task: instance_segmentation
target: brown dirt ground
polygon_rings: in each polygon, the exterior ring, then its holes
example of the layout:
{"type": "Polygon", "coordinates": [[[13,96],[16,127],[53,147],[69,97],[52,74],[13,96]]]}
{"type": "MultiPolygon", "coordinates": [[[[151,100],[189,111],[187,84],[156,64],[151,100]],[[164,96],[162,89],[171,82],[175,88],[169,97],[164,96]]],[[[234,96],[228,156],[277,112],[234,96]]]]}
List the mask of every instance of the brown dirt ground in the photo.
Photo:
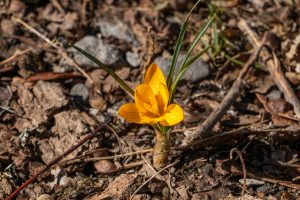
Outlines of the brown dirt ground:
{"type": "Polygon", "coordinates": [[[235,0],[218,0],[204,1],[191,15],[182,53],[186,52],[200,26],[209,19],[209,12],[217,11],[216,20],[203,37],[195,52],[212,43],[211,48],[180,82],[175,100],[183,107],[185,114],[184,122],[176,126],[171,133],[172,152],[169,161],[170,166],[149,181],[157,172],[151,165],[151,149],[154,143],[154,131],[148,126],[127,123],[117,115],[118,107],[132,100],[109,75],[69,47],[70,43],[78,44],[110,66],[133,88],[140,82],[143,71],[141,64],[147,56],[166,69],[169,65],[181,24],[194,2],[186,0],[171,1],[165,0],[156,1],[140,0],[129,1],[115,0],[96,1],[90,0],[74,1],[68,0],[2,0],[0,7],[0,199],[4,199],[23,183],[53,160],[93,131],[97,125],[111,119],[104,130],[70,154],[18,194],[17,199],[87,199],[176,199],[280,199],[285,200],[300,199],[299,123],[300,106],[297,102],[300,95],[300,0],[253,0],[249,1],[235,0]],[[199,136],[199,128],[219,107],[254,49],[250,36],[239,24],[245,19],[252,32],[256,34],[259,41],[268,33],[264,48],[243,78],[243,86],[237,96],[230,101],[230,105],[212,127],[199,136]],[[230,151],[235,147],[241,152],[247,171],[246,194],[242,196],[243,179],[241,161],[236,155],[230,160],[230,151]],[[154,49],[148,48],[147,27],[153,28],[151,34],[154,39],[154,49]],[[78,65],[91,78],[93,84],[78,69],[78,65]],[[146,53],[151,51],[153,58],[146,53]]]}

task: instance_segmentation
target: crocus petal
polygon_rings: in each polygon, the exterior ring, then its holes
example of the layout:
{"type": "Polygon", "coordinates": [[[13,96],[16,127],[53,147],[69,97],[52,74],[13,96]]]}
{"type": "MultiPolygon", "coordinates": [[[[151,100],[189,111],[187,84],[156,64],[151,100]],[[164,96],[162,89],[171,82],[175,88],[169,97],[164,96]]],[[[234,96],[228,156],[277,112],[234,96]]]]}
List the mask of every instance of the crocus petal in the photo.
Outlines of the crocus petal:
{"type": "Polygon", "coordinates": [[[148,111],[148,115],[151,115],[151,113],[153,117],[157,117],[160,115],[156,98],[155,97],[151,87],[149,85],[145,84],[142,84],[138,86],[135,91],[135,95],[134,100],[135,98],[135,103],[137,107],[140,112],[147,113],[148,111]]]}
{"type": "Polygon", "coordinates": [[[143,123],[142,120],[142,119],[136,106],[134,103],[129,103],[121,106],[118,112],[119,115],[125,119],[130,122],[137,123],[143,123]]]}
{"type": "Polygon", "coordinates": [[[182,121],[184,117],[184,113],[182,109],[179,105],[175,104],[172,104],[168,106],[167,111],[163,116],[164,120],[160,121],[159,123],[164,126],[171,126],[176,124],[182,121]]]}
{"type": "Polygon", "coordinates": [[[155,97],[156,99],[160,115],[161,114],[163,114],[167,109],[169,98],[169,92],[166,85],[165,85],[161,83],[159,86],[159,88],[158,92],[155,97]]]}
{"type": "Polygon", "coordinates": [[[155,95],[156,95],[159,90],[159,86],[161,83],[165,85],[166,85],[166,80],[162,72],[159,67],[155,64],[150,64],[152,65],[148,68],[144,78],[144,84],[148,84],[152,89],[155,95]]]}

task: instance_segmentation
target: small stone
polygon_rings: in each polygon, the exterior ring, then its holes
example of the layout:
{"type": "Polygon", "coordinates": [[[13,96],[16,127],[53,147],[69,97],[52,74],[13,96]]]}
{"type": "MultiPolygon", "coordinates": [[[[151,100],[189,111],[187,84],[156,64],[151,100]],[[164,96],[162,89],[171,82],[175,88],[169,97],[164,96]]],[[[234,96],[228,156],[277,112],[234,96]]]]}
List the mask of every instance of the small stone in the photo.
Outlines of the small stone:
{"type": "Polygon", "coordinates": [[[3,34],[10,35],[14,35],[15,29],[15,25],[12,21],[7,19],[3,19],[2,21],[1,19],[1,23],[0,25],[1,31],[3,34]]]}
{"type": "Polygon", "coordinates": [[[89,91],[87,87],[85,87],[87,86],[81,83],[77,83],[79,84],[76,84],[72,87],[70,91],[70,95],[74,97],[75,98],[79,99],[79,100],[84,102],[87,101],[89,95],[89,91]]]}
{"type": "Polygon", "coordinates": [[[267,98],[272,100],[276,100],[281,98],[282,94],[283,93],[279,90],[276,89],[272,90],[267,94],[267,98]]]}
{"type": "MultiPolygon", "coordinates": [[[[181,79],[189,80],[193,82],[196,82],[201,80],[209,76],[210,74],[210,68],[208,64],[202,60],[200,59],[198,59],[187,69],[181,79]]],[[[154,63],[155,63],[161,68],[166,78],[171,67],[172,59],[170,56],[163,56],[155,59],[154,63]]],[[[177,61],[175,74],[184,60],[185,56],[181,54],[181,55],[178,56],[178,60],[177,61]]]]}
{"type": "MultiPolygon", "coordinates": [[[[113,65],[118,63],[121,59],[121,53],[119,49],[118,49],[113,45],[109,44],[105,44],[101,39],[94,36],[88,35],[83,38],[74,44],[76,46],[86,51],[102,62],[107,65],[113,65]]],[[[98,67],[98,65],[96,64],[91,60],[74,49],[72,47],[69,51],[74,53],[74,58],[77,63],[84,66],[98,67]]]]}
{"type": "MultiPolygon", "coordinates": [[[[264,185],[265,183],[265,181],[263,181],[255,179],[246,179],[246,183],[247,187],[249,185],[255,186],[253,185],[264,185]]],[[[244,183],[244,179],[240,179],[239,181],[242,185],[244,183]]]]}
{"type": "Polygon", "coordinates": [[[270,100],[268,101],[268,105],[270,109],[270,110],[276,113],[283,113],[290,109],[291,107],[291,105],[283,99],[281,98],[279,99],[274,100],[270,100]]]}
{"type": "Polygon", "coordinates": [[[111,162],[112,161],[106,160],[100,160],[96,162],[95,161],[94,166],[97,172],[102,173],[112,173],[116,171],[117,169],[116,165],[111,162]]]}
{"type": "Polygon", "coordinates": [[[36,200],[54,200],[50,195],[46,194],[43,194],[39,196],[36,200]]]}
{"type": "Polygon", "coordinates": [[[99,27],[103,36],[105,37],[109,37],[111,36],[121,40],[123,40],[129,43],[131,43],[136,40],[135,39],[133,32],[131,30],[128,25],[121,20],[116,17],[110,17],[112,18],[107,17],[106,18],[102,18],[97,22],[96,23],[96,27],[99,27]]]}
{"type": "Polygon", "coordinates": [[[298,73],[300,73],[300,63],[297,63],[296,66],[295,71],[298,73]]]}
{"type": "Polygon", "coordinates": [[[126,59],[129,64],[133,67],[138,67],[141,63],[141,56],[140,58],[139,54],[132,52],[126,52],[126,59]]]}
{"type": "Polygon", "coordinates": [[[76,181],[73,179],[69,177],[65,176],[61,177],[61,178],[59,182],[59,185],[62,186],[70,186],[76,184],[76,181]]]}
{"type": "Polygon", "coordinates": [[[4,86],[0,86],[0,106],[3,107],[7,107],[12,96],[12,93],[9,88],[4,86]]]}
{"type": "Polygon", "coordinates": [[[136,196],[135,194],[133,198],[132,196],[132,200],[150,200],[151,198],[151,196],[147,194],[136,194],[136,196]]]}

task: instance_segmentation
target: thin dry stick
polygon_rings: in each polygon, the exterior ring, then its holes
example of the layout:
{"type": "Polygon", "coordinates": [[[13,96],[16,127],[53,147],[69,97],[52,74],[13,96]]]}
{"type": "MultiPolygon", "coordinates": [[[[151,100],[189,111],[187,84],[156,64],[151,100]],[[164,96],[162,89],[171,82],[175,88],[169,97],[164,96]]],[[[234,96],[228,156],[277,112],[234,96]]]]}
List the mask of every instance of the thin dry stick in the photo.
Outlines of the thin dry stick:
{"type": "Polygon", "coordinates": [[[64,153],[57,157],[48,164],[40,171],[32,177],[29,179],[18,188],[5,199],[5,200],[9,200],[13,199],[16,195],[26,187],[33,182],[40,176],[47,171],[53,166],[57,164],[57,163],[75,150],[86,142],[90,140],[97,135],[100,130],[107,124],[110,119],[107,119],[106,122],[105,122],[97,127],[92,133],[88,135],[84,138],[78,142],[78,143],[71,147],[66,151],[64,153]]]}
{"type": "Polygon", "coordinates": [[[121,154],[112,156],[100,157],[89,158],[85,158],[86,156],[86,155],[72,159],[62,162],[63,165],[67,165],[72,164],[79,162],[82,162],[82,160],[87,161],[85,162],[91,161],[108,160],[110,160],[120,158],[126,157],[138,154],[148,153],[153,151],[152,147],[151,149],[138,150],[138,151],[126,153],[125,154],[121,154]]]}
{"type": "Polygon", "coordinates": [[[121,142],[119,137],[115,130],[109,126],[107,124],[106,127],[111,133],[114,133],[112,134],[116,137],[118,144],[120,152],[123,153],[122,148],[121,142]]]}
{"type": "Polygon", "coordinates": [[[152,176],[141,185],[131,196],[130,199],[131,200],[140,189],[150,181],[156,176],[162,172],[163,171],[175,165],[180,161],[178,160],[176,160],[176,161],[168,165],[160,170],[152,176]]]}
{"type": "Polygon", "coordinates": [[[197,135],[195,138],[192,138],[192,141],[195,141],[199,136],[203,138],[208,136],[204,134],[206,133],[212,129],[217,122],[221,119],[224,114],[235,101],[236,99],[240,94],[241,90],[244,86],[244,81],[243,79],[248,71],[249,67],[254,63],[261,49],[265,42],[266,37],[264,36],[263,40],[259,44],[255,49],[243,68],[240,72],[239,75],[227,94],[221,103],[219,107],[219,108],[212,112],[209,116],[201,125],[197,127],[196,131],[197,135]]]}
{"type": "Polygon", "coordinates": [[[31,48],[26,49],[22,51],[18,52],[6,59],[0,62],[0,66],[2,66],[12,61],[18,57],[31,51],[35,49],[31,47],[31,48]]]}
{"type": "Polygon", "coordinates": [[[91,7],[90,8],[91,13],[93,13],[90,15],[93,15],[94,9],[94,4],[93,0],[83,0],[83,2],[81,8],[81,16],[83,24],[87,24],[88,18],[87,20],[87,15],[86,10],[87,12],[87,6],[91,7]]]}
{"type": "Polygon", "coordinates": [[[246,190],[246,180],[247,174],[245,164],[245,162],[243,158],[242,153],[236,148],[234,148],[230,150],[230,157],[231,161],[233,158],[233,153],[236,153],[238,156],[240,160],[242,165],[243,177],[243,181],[242,196],[245,194],[246,190]]]}
{"type": "Polygon", "coordinates": [[[57,50],[59,54],[61,54],[66,61],[73,66],[88,79],[90,83],[94,83],[93,82],[89,75],[76,63],[73,59],[69,57],[67,53],[63,48],[58,45],[54,43],[46,37],[31,26],[22,20],[18,18],[14,17],[12,17],[12,20],[22,25],[30,31],[39,37],[47,43],[52,47],[56,49],[57,50]]]}
{"type": "Polygon", "coordinates": [[[265,136],[272,132],[276,132],[281,133],[292,135],[299,133],[299,129],[291,130],[278,129],[258,130],[251,130],[251,131],[246,128],[242,128],[244,129],[240,129],[215,135],[193,142],[190,143],[186,145],[171,148],[171,150],[182,150],[180,151],[189,150],[195,148],[203,147],[207,147],[213,144],[220,143],[224,143],[224,139],[231,139],[231,140],[238,137],[240,138],[244,138],[250,135],[255,135],[261,137],[265,136]]]}
{"type": "MultiPolygon", "coordinates": [[[[152,164],[151,166],[151,164],[148,160],[143,157],[144,162],[152,169],[154,173],[158,173],[157,172],[154,168],[152,164]]],[[[159,173],[158,175],[160,179],[160,180],[164,180],[164,179],[159,173]]]]}
{"type": "MultiPolygon", "coordinates": [[[[275,52],[271,52],[267,49],[263,49],[260,55],[260,56],[264,62],[267,67],[268,70],[274,81],[278,87],[284,94],[286,101],[292,104],[294,109],[295,114],[300,116],[300,102],[299,100],[295,94],[289,82],[288,82],[281,69],[280,63],[279,63],[278,59],[274,53],[275,52]],[[272,58],[274,59],[269,59],[272,58]]],[[[257,48],[260,44],[257,35],[253,32],[244,19],[240,19],[238,23],[238,26],[241,31],[247,34],[248,39],[254,48],[257,48]]]]}

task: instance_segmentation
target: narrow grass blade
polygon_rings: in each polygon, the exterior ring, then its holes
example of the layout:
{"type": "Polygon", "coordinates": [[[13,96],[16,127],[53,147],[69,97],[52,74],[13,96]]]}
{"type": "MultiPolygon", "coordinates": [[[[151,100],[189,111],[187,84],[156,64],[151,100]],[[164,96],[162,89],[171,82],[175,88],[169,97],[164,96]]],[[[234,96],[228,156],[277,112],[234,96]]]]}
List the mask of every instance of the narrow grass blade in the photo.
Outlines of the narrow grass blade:
{"type": "Polygon", "coordinates": [[[198,0],[197,2],[192,8],[189,12],[184,21],[181,27],[179,35],[177,40],[176,43],[172,59],[172,61],[169,73],[167,79],[167,85],[170,90],[172,83],[172,81],[176,65],[178,58],[179,53],[182,46],[183,42],[187,27],[187,23],[192,12],[198,5],[201,1],[202,0],[198,0]]]}
{"type": "Polygon", "coordinates": [[[214,49],[219,49],[219,39],[218,35],[217,24],[215,23],[213,24],[212,25],[213,32],[214,42],[214,49]]]}
{"type": "Polygon", "coordinates": [[[71,46],[77,50],[77,51],[85,56],[94,62],[101,68],[104,70],[110,75],[120,84],[123,89],[127,91],[132,95],[134,95],[134,91],[116,74],[113,70],[106,65],[90,54],[82,49],[74,45],[71,46]]]}
{"type": "Polygon", "coordinates": [[[210,46],[207,47],[197,54],[188,59],[188,60],[185,65],[185,67],[184,65],[181,71],[180,70],[174,81],[174,84],[172,86],[171,91],[170,89],[171,93],[169,103],[172,103],[174,99],[174,96],[177,85],[180,79],[191,64],[192,64],[206,52],[212,47],[210,46]]]}
{"type": "MultiPolygon", "coordinates": [[[[196,37],[188,50],[188,51],[186,55],[182,65],[181,67],[182,69],[185,65],[190,56],[190,55],[195,47],[198,43],[199,41],[202,37],[208,28],[210,27],[216,16],[216,14],[214,14],[207,23],[203,26],[201,26],[198,32],[196,37]]],[[[179,72],[181,70],[180,68],[179,72]]]]}
{"type": "MultiPolygon", "coordinates": [[[[214,14],[207,23],[203,26],[201,26],[198,32],[196,37],[190,47],[180,68],[176,76],[174,81],[171,86],[170,90],[171,94],[169,102],[172,103],[174,98],[174,95],[178,82],[186,70],[192,63],[193,62],[188,62],[191,64],[187,65],[187,63],[190,57],[190,55],[195,47],[210,25],[211,25],[215,18],[216,14],[214,14]]],[[[207,46],[205,49],[209,49],[207,46]]],[[[195,61],[194,59],[193,63],[195,61]]],[[[202,55],[204,52],[201,54],[202,55]]]]}

